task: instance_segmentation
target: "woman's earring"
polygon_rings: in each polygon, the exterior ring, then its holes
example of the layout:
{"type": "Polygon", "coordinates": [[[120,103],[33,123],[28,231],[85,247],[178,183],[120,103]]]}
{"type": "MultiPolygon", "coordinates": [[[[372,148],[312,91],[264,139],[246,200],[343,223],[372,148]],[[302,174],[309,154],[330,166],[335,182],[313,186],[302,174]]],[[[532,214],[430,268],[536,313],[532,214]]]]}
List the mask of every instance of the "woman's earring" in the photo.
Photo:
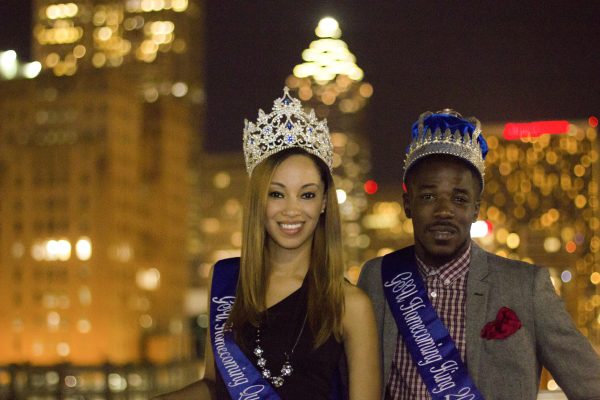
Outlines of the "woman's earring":
{"type": "Polygon", "coordinates": [[[325,208],[324,207],[321,211],[321,215],[322,214],[325,212],[325,208]]]}

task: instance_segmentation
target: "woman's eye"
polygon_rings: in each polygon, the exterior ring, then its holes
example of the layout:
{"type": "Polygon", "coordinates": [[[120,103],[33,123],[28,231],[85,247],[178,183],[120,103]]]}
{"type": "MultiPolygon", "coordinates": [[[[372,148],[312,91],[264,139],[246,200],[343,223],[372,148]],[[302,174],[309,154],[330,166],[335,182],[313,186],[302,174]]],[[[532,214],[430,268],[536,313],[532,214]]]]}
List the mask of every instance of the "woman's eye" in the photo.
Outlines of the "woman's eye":
{"type": "Polygon", "coordinates": [[[269,193],[269,197],[276,198],[282,198],[284,197],[282,193],[277,191],[273,191],[269,193]]]}
{"type": "Polygon", "coordinates": [[[302,195],[302,198],[307,199],[311,199],[316,197],[316,194],[313,192],[307,192],[302,195]]]}

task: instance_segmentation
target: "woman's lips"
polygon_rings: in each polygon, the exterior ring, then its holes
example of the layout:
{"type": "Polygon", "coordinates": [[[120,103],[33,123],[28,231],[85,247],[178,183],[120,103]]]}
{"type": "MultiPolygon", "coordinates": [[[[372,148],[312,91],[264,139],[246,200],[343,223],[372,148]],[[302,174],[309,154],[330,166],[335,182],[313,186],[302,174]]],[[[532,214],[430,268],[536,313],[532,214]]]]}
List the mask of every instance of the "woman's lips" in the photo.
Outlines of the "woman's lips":
{"type": "Polygon", "coordinates": [[[279,223],[281,230],[285,233],[289,235],[293,235],[297,233],[302,229],[303,223],[301,222],[297,222],[293,223],[279,223]]]}

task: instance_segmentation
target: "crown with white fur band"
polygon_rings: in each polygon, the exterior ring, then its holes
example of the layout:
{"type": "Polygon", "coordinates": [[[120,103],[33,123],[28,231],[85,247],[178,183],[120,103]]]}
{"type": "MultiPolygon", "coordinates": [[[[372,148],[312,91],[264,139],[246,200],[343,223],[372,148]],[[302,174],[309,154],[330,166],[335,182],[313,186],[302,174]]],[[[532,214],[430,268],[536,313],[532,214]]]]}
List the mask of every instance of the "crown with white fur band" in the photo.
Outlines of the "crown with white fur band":
{"type": "Polygon", "coordinates": [[[261,162],[277,152],[291,148],[299,148],[320,158],[332,171],[333,150],[326,119],[318,121],[312,108],[308,114],[304,112],[300,101],[289,94],[289,89],[284,87],[284,93],[282,97],[275,100],[271,113],[267,114],[259,108],[257,121],[253,122],[246,120],[243,132],[243,147],[247,171],[250,176],[254,168],[261,162]]]}

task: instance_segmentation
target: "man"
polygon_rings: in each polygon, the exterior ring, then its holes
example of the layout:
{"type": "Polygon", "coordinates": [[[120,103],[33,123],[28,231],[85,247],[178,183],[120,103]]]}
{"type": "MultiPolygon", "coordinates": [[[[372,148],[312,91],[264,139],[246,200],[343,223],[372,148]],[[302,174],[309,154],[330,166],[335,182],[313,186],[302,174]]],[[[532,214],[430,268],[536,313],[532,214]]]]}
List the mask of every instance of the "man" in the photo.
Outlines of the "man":
{"type": "Polygon", "coordinates": [[[470,239],[470,227],[477,217],[484,184],[484,160],[487,150],[478,119],[464,119],[451,109],[435,113],[424,113],[413,126],[412,141],[406,156],[403,180],[405,187],[403,203],[407,217],[412,218],[415,245],[369,261],[363,267],[358,285],[370,295],[375,307],[382,348],[385,390],[381,398],[406,400],[421,399],[536,399],[542,365],[547,368],[570,399],[600,399],[600,360],[588,341],[578,332],[553,288],[547,270],[537,266],[496,256],[481,249],[470,239]]]}

